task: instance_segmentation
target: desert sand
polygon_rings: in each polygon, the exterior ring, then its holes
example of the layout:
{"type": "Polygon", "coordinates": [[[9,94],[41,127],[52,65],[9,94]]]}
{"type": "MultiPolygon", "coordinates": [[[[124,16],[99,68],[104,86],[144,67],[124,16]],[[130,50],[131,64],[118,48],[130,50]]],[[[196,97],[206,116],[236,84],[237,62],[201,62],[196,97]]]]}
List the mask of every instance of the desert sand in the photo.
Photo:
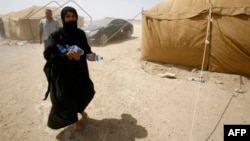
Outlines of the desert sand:
{"type": "Polygon", "coordinates": [[[141,37],[141,22],[134,22],[135,32],[130,40],[124,40],[114,41],[103,47],[92,47],[93,51],[105,58],[97,62],[88,62],[89,66],[90,75],[95,85],[96,95],[86,110],[89,117],[87,121],[82,125],[83,129],[78,133],[72,132],[72,126],[57,130],[49,129],[46,124],[51,104],[49,98],[45,101],[43,101],[45,91],[47,90],[47,82],[43,70],[43,66],[45,62],[42,54],[43,50],[43,45],[37,43],[3,40],[0,43],[0,79],[0,140],[5,141],[114,141],[223,141],[223,124],[250,124],[250,82],[249,78],[235,74],[228,74],[196,70],[196,69],[175,65],[145,61],[140,59],[141,37]],[[187,78],[191,76],[200,76],[201,72],[205,80],[205,84],[194,81],[188,81],[187,78]],[[159,76],[167,72],[176,74],[176,78],[172,79],[159,76]]]}

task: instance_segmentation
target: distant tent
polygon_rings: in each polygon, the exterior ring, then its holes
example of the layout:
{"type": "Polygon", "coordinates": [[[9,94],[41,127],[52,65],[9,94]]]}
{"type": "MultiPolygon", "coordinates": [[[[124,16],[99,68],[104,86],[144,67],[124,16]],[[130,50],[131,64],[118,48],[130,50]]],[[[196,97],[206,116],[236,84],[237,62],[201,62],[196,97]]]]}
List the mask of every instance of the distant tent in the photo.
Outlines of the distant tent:
{"type": "Polygon", "coordinates": [[[206,53],[204,61],[204,69],[209,71],[240,74],[250,76],[250,15],[250,0],[171,0],[167,0],[147,10],[142,12],[142,41],[141,58],[144,60],[154,61],[187,66],[201,68],[202,64],[206,37],[208,37],[206,43],[206,53]],[[211,15],[211,22],[208,22],[209,12],[211,15]],[[209,23],[211,27],[207,29],[209,23]],[[209,10],[211,4],[211,12],[209,10]]]}
{"type": "MultiPolygon", "coordinates": [[[[37,6],[33,6],[26,9],[20,10],[22,11],[12,12],[2,16],[3,23],[5,32],[5,37],[9,39],[16,40],[38,40],[39,38],[39,25],[40,19],[45,17],[45,10],[46,8],[50,8],[53,12],[53,17],[56,18],[61,24],[60,13],[61,9],[57,7],[49,7],[37,6]]],[[[79,16],[78,25],[79,26],[83,26],[84,20],[83,22],[83,17],[79,16]]]]}
{"type": "Polygon", "coordinates": [[[0,39],[4,37],[4,28],[2,18],[1,14],[0,16],[0,39]]]}

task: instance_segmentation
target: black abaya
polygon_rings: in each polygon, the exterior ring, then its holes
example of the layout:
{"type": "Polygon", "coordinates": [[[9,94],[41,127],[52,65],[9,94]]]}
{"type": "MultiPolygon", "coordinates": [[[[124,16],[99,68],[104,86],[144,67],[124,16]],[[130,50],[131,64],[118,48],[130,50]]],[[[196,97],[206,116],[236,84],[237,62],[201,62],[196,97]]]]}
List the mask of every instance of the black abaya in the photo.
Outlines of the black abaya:
{"type": "Polygon", "coordinates": [[[93,98],[95,92],[94,90],[94,86],[89,76],[88,66],[86,59],[86,54],[91,53],[90,45],[89,47],[84,31],[79,29],[69,32],[61,27],[59,30],[55,32],[49,37],[47,49],[44,52],[44,56],[47,61],[47,65],[51,66],[50,75],[51,79],[49,83],[50,83],[50,95],[52,106],[49,116],[48,122],[48,126],[53,129],[58,129],[69,125],[77,121],[77,113],[82,113],[93,98]],[[66,44],[71,45],[76,45],[84,50],[84,54],[81,56],[80,60],[69,59],[66,55],[62,55],[56,46],[58,44],[65,46],[66,44]]]}

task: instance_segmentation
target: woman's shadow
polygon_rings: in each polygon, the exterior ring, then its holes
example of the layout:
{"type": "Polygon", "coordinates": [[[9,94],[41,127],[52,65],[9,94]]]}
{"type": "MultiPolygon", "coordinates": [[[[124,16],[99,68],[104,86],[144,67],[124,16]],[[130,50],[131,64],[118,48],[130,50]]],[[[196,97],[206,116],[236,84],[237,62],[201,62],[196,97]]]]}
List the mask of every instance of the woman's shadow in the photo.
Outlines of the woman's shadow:
{"type": "Polygon", "coordinates": [[[97,120],[88,118],[86,122],[82,123],[82,130],[79,132],[73,132],[72,126],[70,126],[66,128],[57,135],[57,139],[60,141],[119,141],[135,141],[135,138],[145,138],[148,134],[146,129],[143,127],[139,125],[137,125],[137,120],[134,118],[129,114],[122,114],[120,119],[109,119],[97,120]]]}

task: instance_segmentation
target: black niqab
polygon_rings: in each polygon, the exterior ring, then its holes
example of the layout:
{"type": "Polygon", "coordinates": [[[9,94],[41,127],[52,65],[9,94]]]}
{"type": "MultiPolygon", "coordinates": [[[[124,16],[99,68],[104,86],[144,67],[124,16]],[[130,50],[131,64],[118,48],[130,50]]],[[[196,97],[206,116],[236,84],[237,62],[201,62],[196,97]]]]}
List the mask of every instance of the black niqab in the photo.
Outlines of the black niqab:
{"type": "Polygon", "coordinates": [[[78,15],[76,10],[72,7],[66,6],[68,7],[64,7],[61,12],[61,17],[63,25],[63,28],[68,31],[71,32],[76,30],[77,28],[77,23],[78,15]],[[64,19],[67,13],[68,12],[69,12],[73,13],[76,17],[76,21],[71,21],[65,22],[64,19]]]}

